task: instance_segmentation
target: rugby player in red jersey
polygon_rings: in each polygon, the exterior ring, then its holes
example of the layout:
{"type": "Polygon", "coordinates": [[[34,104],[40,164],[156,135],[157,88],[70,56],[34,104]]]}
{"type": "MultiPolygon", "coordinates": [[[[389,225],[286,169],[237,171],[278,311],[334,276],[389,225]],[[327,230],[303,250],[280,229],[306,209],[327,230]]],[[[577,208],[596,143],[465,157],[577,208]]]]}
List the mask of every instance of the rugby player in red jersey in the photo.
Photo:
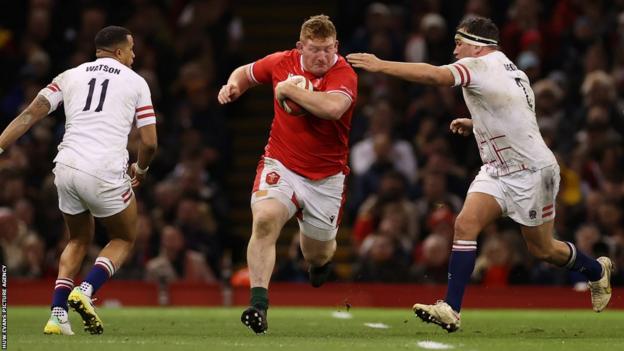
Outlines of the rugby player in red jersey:
{"type": "Polygon", "coordinates": [[[272,84],[274,91],[273,105],[275,113],[268,142],[258,166],[251,197],[251,206],[253,218],[252,232],[247,251],[251,288],[250,307],[243,312],[240,320],[258,334],[267,331],[268,288],[275,261],[275,245],[283,226],[291,217],[296,216],[300,227],[300,243],[304,258],[309,264],[310,283],[315,287],[322,286],[331,271],[330,262],[336,248],[335,238],[340,222],[345,196],[345,178],[349,171],[347,164],[349,131],[357,94],[357,76],[346,60],[337,53],[338,45],[335,27],[327,15],[316,15],[303,22],[295,49],[273,53],[252,63],[241,66],[234,70],[218,95],[219,103],[224,104],[234,101],[250,88],[262,84],[272,84]],[[289,115],[279,104],[287,98],[308,112],[302,116],[289,115]],[[297,80],[306,78],[313,84],[313,92],[297,86],[297,80]]]}

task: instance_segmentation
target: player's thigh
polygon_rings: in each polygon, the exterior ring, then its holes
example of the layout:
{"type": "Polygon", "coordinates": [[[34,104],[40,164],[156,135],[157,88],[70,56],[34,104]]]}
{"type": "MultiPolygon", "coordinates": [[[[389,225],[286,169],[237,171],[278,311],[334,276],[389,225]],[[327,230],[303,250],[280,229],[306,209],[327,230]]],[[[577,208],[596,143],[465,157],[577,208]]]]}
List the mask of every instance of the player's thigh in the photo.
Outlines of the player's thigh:
{"type": "Polygon", "coordinates": [[[137,235],[137,209],[135,197],[133,195],[127,202],[127,206],[122,211],[110,216],[99,218],[105,227],[107,231],[109,238],[114,239],[120,239],[128,241],[134,241],[137,235]]]}
{"type": "Polygon", "coordinates": [[[114,239],[120,239],[132,241],[136,238],[137,228],[137,212],[135,196],[131,186],[130,180],[128,176],[118,179],[105,180],[86,174],[82,174],[76,181],[79,195],[88,207],[92,215],[100,220],[106,228],[109,238],[114,239]]]}
{"type": "MultiPolygon", "coordinates": [[[[345,175],[341,173],[317,181],[302,179],[295,190],[299,202],[302,206],[301,212],[297,217],[299,224],[301,233],[306,237],[314,240],[320,242],[330,242],[334,240],[340,224],[343,209],[345,201],[345,175]]],[[[325,245],[331,245],[330,243],[326,243],[325,245]]]]}
{"type": "Polygon", "coordinates": [[[283,202],[275,198],[266,198],[262,200],[254,202],[251,207],[252,209],[252,234],[258,237],[269,238],[276,240],[280,233],[280,232],[284,225],[291,217],[289,209],[285,206],[283,202]]]}
{"type": "Polygon", "coordinates": [[[72,214],[63,213],[63,216],[68,227],[69,228],[70,240],[74,240],[79,241],[86,244],[90,243],[93,237],[94,233],[94,220],[92,215],[87,211],[79,214],[70,215],[72,214]]]}

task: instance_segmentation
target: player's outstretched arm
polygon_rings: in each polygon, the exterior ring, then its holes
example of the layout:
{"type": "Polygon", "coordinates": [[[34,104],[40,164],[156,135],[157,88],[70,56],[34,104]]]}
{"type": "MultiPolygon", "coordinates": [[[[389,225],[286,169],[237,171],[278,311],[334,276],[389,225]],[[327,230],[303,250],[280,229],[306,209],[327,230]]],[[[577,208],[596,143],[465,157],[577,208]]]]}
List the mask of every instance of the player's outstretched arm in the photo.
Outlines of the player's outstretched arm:
{"type": "Polygon", "coordinates": [[[0,148],[2,151],[11,145],[20,137],[24,134],[36,123],[48,115],[51,107],[50,103],[45,97],[38,95],[25,110],[16,117],[5,129],[0,136],[0,148]]]}
{"type": "Polygon", "coordinates": [[[239,67],[232,72],[227,82],[220,90],[217,97],[220,104],[226,104],[234,101],[240,97],[245,91],[259,84],[253,81],[247,75],[251,64],[247,64],[239,67]]]}
{"type": "Polygon", "coordinates": [[[139,145],[137,162],[132,165],[130,170],[131,182],[132,186],[135,187],[139,186],[144,179],[150,164],[153,159],[157,149],[157,139],[156,124],[151,124],[139,128],[140,141],[139,145]]]}
{"type": "Polygon", "coordinates": [[[354,53],[347,55],[346,59],[355,67],[363,69],[372,72],[379,72],[394,76],[403,79],[427,85],[453,86],[455,82],[453,75],[449,69],[424,63],[410,63],[389,61],[381,60],[372,54],[364,53],[354,53]]]}
{"type": "Polygon", "coordinates": [[[308,91],[297,86],[290,80],[286,80],[277,84],[275,88],[275,95],[276,99],[281,100],[288,98],[296,102],[312,115],[322,119],[333,120],[339,120],[351,105],[351,100],[345,94],[339,93],[330,93],[318,91],[308,91]]]}

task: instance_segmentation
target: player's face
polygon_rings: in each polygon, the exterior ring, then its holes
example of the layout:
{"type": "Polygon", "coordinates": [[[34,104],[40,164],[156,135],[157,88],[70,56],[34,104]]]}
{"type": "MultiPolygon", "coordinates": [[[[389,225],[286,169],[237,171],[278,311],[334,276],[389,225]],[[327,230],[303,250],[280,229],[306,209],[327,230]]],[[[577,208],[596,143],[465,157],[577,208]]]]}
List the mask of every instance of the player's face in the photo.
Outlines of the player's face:
{"type": "Polygon", "coordinates": [[[467,57],[474,57],[476,53],[475,50],[479,47],[469,44],[468,44],[460,40],[455,40],[455,48],[453,53],[454,55],[457,59],[461,59],[467,57]]]}
{"type": "Polygon", "coordinates": [[[128,42],[120,46],[117,50],[116,54],[120,62],[128,67],[132,66],[135,55],[133,50],[134,44],[133,38],[131,35],[127,35],[128,42]]]}
{"type": "Polygon", "coordinates": [[[302,56],[303,64],[306,70],[317,76],[322,76],[332,67],[338,46],[338,41],[333,37],[322,39],[307,39],[297,42],[297,48],[302,56]]]}

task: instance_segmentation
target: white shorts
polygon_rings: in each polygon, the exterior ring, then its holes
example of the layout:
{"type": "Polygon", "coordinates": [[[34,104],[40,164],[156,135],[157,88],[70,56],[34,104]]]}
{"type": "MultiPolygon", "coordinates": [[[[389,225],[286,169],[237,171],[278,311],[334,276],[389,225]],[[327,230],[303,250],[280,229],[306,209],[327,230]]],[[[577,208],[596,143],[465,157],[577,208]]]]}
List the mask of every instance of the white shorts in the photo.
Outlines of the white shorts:
{"type": "Polygon", "coordinates": [[[484,165],[470,186],[468,193],[479,192],[491,195],[496,199],[502,210],[503,214],[518,223],[527,226],[537,226],[555,219],[555,200],[559,189],[560,177],[559,165],[555,164],[536,171],[525,170],[498,177],[494,177],[488,174],[484,165]]]}
{"type": "Polygon", "coordinates": [[[320,180],[314,181],[299,175],[289,170],[279,161],[266,157],[259,162],[251,198],[251,204],[267,199],[276,199],[286,206],[289,212],[289,218],[296,214],[301,232],[308,237],[321,241],[334,240],[340,223],[345,197],[345,176],[342,172],[320,180]]]}
{"type": "Polygon", "coordinates": [[[89,210],[94,217],[109,217],[118,213],[127,208],[133,195],[130,179],[128,175],[116,181],[106,181],[76,169],[57,162],[53,172],[55,176],[54,182],[57,189],[59,201],[59,208],[64,214],[75,215],[89,210]]]}

